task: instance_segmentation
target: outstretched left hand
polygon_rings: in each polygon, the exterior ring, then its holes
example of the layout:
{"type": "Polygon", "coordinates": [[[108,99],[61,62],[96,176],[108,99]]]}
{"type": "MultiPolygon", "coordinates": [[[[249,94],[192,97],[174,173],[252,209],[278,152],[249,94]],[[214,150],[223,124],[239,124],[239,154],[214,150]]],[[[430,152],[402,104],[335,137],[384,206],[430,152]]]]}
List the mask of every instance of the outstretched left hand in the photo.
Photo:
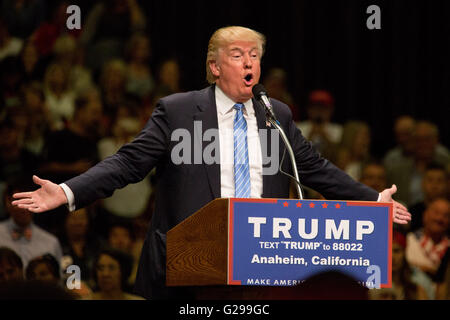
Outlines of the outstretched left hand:
{"type": "Polygon", "coordinates": [[[410,220],[411,222],[411,214],[409,213],[407,208],[398,202],[394,200],[393,201],[392,195],[397,192],[397,188],[396,185],[392,185],[392,187],[381,192],[380,195],[379,201],[382,202],[392,202],[393,204],[393,221],[398,224],[407,224],[410,220]]]}

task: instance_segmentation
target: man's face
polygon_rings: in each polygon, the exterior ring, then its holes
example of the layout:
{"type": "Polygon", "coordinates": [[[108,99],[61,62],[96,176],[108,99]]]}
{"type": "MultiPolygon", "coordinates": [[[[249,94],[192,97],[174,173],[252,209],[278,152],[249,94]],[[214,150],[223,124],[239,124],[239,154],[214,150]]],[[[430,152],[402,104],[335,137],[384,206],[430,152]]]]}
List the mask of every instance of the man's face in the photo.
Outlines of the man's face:
{"type": "Polygon", "coordinates": [[[253,97],[252,87],[259,82],[260,74],[260,61],[261,55],[256,42],[250,41],[236,41],[223,48],[219,49],[217,60],[210,63],[211,72],[217,77],[216,83],[229,98],[236,102],[245,102],[253,97]]]}
{"type": "Polygon", "coordinates": [[[383,191],[386,187],[387,183],[386,180],[386,173],[384,167],[376,165],[367,165],[363,171],[362,176],[360,180],[363,183],[371,187],[379,192],[383,191]]]}
{"type": "Polygon", "coordinates": [[[447,192],[447,179],[446,174],[444,170],[429,170],[425,173],[422,184],[425,196],[430,201],[439,197],[445,197],[447,192]]]}
{"type": "Polygon", "coordinates": [[[431,203],[424,213],[423,222],[426,233],[432,235],[445,235],[448,230],[449,226],[450,218],[450,203],[446,200],[442,199],[438,199],[431,203]]]}
{"type": "MultiPolygon", "coordinates": [[[[5,202],[6,211],[17,225],[18,226],[23,228],[27,227],[32,221],[33,217],[33,213],[25,209],[18,208],[18,207],[11,204],[13,200],[12,196],[6,195],[5,202]]],[[[20,191],[16,191],[14,192],[18,192],[20,191]]]]}
{"type": "Polygon", "coordinates": [[[132,240],[129,231],[125,228],[118,226],[111,228],[109,235],[109,243],[111,247],[128,253],[131,248],[132,244],[132,240]]]}
{"type": "Polygon", "coordinates": [[[97,275],[97,279],[98,285],[102,291],[107,292],[118,289],[121,289],[121,272],[119,263],[114,259],[108,255],[103,254],[100,258],[98,262],[97,271],[96,269],[97,275]]]}
{"type": "Polygon", "coordinates": [[[415,136],[414,135],[415,143],[416,159],[423,159],[427,160],[432,158],[435,148],[438,143],[438,138],[433,132],[431,128],[427,125],[418,125],[416,129],[415,136]]]}

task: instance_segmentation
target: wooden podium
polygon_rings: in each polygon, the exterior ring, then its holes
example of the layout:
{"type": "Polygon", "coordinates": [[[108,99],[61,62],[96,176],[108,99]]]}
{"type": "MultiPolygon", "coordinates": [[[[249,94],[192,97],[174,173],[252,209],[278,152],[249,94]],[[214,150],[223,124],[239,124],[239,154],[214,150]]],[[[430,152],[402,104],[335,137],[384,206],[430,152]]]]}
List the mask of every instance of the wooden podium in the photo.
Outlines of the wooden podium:
{"type": "Polygon", "coordinates": [[[250,300],[271,298],[269,294],[270,288],[261,286],[227,286],[228,244],[229,199],[221,198],[212,201],[176,226],[167,232],[166,245],[166,286],[185,286],[190,288],[195,298],[203,300],[212,300],[227,299],[234,300],[241,299],[250,300]]]}
{"type": "Polygon", "coordinates": [[[167,232],[167,258],[166,281],[166,286],[194,286],[227,285],[227,269],[228,203],[228,199],[216,199],[209,203],[194,214],[167,232]]]}

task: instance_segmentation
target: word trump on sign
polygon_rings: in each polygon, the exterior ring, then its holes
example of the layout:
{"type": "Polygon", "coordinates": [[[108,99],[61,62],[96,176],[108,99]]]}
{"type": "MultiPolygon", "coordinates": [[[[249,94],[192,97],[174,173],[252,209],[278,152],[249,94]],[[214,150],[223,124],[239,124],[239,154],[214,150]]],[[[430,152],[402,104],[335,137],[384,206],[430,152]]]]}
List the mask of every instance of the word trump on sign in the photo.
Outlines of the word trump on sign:
{"type": "MultiPolygon", "coordinates": [[[[325,239],[348,240],[350,239],[350,233],[351,229],[355,231],[355,240],[363,240],[363,236],[371,234],[374,232],[374,226],[373,222],[366,220],[357,220],[355,223],[353,228],[350,228],[350,220],[340,220],[337,226],[335,219],[325,219],[324,225],[325,233],[325,239]]],[[[272,238],[278,239],[281,236],[287,239],[292,239],[292,220],[289,218],[282,218],[274,217],[272,220],[272,238]]],[[[319,219],[311,219],[308,226],[309,232],[306,231],[307,227],[306,218],[299,218],[297,221],[297,233],[300,238],[309,240],[314,239],[317,237],[319,230],[319,219]]],[[[267,217],[248,217],[248,223],[253,225],[253,238],[261,238],[262,226],[267,224],[267,217]]]]}

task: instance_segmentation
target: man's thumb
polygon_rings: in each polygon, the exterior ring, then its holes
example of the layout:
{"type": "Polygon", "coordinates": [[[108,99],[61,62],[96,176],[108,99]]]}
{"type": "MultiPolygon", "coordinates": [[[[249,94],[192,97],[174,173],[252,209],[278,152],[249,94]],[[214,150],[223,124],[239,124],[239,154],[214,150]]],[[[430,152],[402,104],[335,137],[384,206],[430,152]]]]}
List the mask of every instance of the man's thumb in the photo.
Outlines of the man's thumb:
{"type": "Polygon", "coordinates": [[[34,175],[33,176],[33,181],[34,183],[39,185],[42,186],[45,182],[45,180],[40,179],[38,176],[34,175]]]}
{"type": "Polygon", "coordinates": [[[391,195],[396,193],[397,192],[397,188],[395,184],[394,183],[390,189],[389,189],[391,193],[391,195]]]}

